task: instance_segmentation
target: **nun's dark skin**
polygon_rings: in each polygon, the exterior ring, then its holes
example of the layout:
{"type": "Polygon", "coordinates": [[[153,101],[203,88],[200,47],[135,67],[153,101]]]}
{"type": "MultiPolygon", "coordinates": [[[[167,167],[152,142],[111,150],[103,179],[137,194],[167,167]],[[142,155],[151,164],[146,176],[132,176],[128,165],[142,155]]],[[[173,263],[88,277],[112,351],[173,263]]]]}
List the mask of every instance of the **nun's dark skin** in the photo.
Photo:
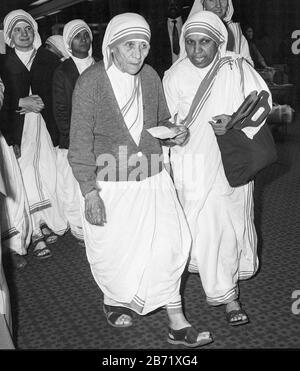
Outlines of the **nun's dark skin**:
{"type": "MultiPolygon", "coordinates": [[[[190,34],[185,39],[185,48],[187,56],[193,65],[198,68],[204,68],[210,65],[213,61],[218,51],[218,46],[216,42],[207,36],[198,34],[190,34]]],[[[214,131],[215,135],[223,135],[228,131],[227,126],[232,116],[226,114],[222,114],[214,117],[209,121],[214,131]]],[[[226,304],[226,311],[228,312],[240,309],[240,305],[238,301],[235,300],[231,302],[226,304]]],[[[232,321],[246,320],[247,318],[244,314],[237,314],[232,321]]],[[[227,3],[226,8],[227,9],[228,2],[227,1],[210,1],[210,3],[218,3],[222,11],[221,4],[222,2],[225,10],[225,2],[227,3]]]]}

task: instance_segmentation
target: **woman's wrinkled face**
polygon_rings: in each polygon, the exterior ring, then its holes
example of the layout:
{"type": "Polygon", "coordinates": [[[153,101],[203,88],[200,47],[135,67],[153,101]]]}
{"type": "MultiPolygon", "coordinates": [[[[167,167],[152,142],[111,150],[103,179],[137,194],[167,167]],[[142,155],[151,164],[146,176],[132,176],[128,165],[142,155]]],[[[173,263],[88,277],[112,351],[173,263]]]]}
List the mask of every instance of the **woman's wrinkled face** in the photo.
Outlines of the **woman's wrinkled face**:
{"type": "Polygon", "coordinates": [[[113,57],[114,63],[118,69],[129,74],[134,75],[138,73],[142,66],[146,57],[147,57],[150,48],[149,44],[145,41],[141,40],[129,40],[121,43],[115,46],[111,49],[113,57]]]}
{"type": "Polygon", "coordinates": [[[185,38],[185,47],[187,55],[189,59],[193,65],[199,68],[203,68],[209,65],[213,61],[218,50],[218,45],[211,39],[204,35],[200,35],[194,34],[196,35],[190,35],[185,38]]]}
{"type": "Polygon", "coordinates": [[[203,3],[204,10],[211,11],[216,14],[219,18],[223,19],[226,13],[228,6],[228,0],[204,0],[203,3]]]}
{"type": "Polygon", "coordinates": [[[91,44],[91,39],[89,34],[87,30],[83,30],[76,34],[71,43],[71,48],[73,56],[77,57],[78,58],[84,58],[88,56],[88,54],[91,44]]]}
{"type": "Polygon", "coordinates": [[[32,49],[33,47],[34,35],[34,31],[31,25],[25,22],[20,22],[15,25],[15,26],[12,31],[11,37],[12,43],[12,44],[17,50],[24,51],[28,51],[32,49]]]}

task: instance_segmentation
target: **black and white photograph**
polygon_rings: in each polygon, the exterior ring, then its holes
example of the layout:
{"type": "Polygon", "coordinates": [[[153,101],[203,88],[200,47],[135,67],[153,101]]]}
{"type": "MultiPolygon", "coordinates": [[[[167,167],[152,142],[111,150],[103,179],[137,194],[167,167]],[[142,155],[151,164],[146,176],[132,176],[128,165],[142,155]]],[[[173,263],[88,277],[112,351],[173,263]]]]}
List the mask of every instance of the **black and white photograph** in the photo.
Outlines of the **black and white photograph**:
{"type": "Polygon", "coordinates": [[[80,353],[97,367],[200,367],[203,359],[213,357],[217,351],[300,351],[300,5],[299,0],[0,0],[0,357],[14,358],[15,352],[24,357],[32,351],[46,351],[44,362],[64,350],[75,366],[80,353]]]}

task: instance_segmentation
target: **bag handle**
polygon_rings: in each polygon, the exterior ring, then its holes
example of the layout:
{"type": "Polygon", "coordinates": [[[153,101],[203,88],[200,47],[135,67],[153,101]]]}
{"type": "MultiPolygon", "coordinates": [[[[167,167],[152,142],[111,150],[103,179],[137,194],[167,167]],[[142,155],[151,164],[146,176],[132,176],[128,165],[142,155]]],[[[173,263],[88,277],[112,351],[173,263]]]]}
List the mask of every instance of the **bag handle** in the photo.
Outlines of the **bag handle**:
{"type": "MultiPolygon", "coordinates": [[[[241,130],[242,128],[250,126],[255,127],[259,126],[266,118],[270,112],[271,109],[268,103],[269,93],[263,89],[259,94],[255,91],[251,92],[242,103],[236,112],[233,114],[231,119],[227,126],[228,130],[229,129],[233,128],[237,130],[241,130]]],[[[245,88],[244,83],[244,72],[242,67],[243,59],[238,59],[238,64],[240,72],[241,80],[241,88],[244,95],[245,88]]]]}
{"type": "Polygon", "coordinates": [[[233,114],[231,119],[227,126],[228,129],[235,128],[233,129],[240,130],[245,127],[249,126],[256,127],[260,125],[266,118],[270,112],[271,109],[268,103],[269,92],[263,90],[258,95],[256,91],[251,92],[244,101],[235,113],[233,114]]]}
{"type": "Polygon", "coordinates": [[[263,90],[257,95],[257,91],[256,94],[256,99],[249,109],[250,112],[248,114],[243,120],[234,125],[234,129],[241,130],[242,128],[251,126],[252,127],[258,127],[267,117],[271,110],[271,109],[268,103],[269,94],[267,91],[263,90]]]}

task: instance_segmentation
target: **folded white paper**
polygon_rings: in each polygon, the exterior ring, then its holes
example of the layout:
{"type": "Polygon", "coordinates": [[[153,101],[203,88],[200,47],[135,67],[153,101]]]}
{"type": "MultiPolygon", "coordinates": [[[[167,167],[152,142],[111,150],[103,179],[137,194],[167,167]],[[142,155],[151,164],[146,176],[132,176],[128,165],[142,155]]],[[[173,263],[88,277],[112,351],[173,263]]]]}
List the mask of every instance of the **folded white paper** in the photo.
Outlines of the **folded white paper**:
{"type": "Polygon", "coordinates": [[[154,127],[146,130],[152,135],[152,136],[161,139],[167,139],[174,138],[179,133],[176,133],[176,130],[172,130],[165,126],[156,126],[158,127],[154,127]]]}

